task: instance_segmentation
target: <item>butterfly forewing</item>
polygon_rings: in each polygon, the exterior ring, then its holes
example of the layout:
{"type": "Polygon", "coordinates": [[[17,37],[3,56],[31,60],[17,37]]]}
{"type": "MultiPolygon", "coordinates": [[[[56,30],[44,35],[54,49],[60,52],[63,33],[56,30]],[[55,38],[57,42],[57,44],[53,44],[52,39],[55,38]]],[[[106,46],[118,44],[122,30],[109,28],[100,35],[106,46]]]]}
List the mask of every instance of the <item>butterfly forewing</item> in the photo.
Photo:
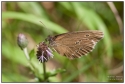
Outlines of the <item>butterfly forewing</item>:
{"type": "Polygon", "coordinates": [[[66,33],[54,36],[52,41],[50,42],[50,46],[55,49],[58,53],[69,58],[69,59],[78,58],[82,56],[87,54],[92,51],[97,42],[102,38],[103,38],[103,32],[102,32],[98,30],[92,30],[94,31],[90,30],[85,30],[87,31],[82,31],[74,32],[66,33]]]}

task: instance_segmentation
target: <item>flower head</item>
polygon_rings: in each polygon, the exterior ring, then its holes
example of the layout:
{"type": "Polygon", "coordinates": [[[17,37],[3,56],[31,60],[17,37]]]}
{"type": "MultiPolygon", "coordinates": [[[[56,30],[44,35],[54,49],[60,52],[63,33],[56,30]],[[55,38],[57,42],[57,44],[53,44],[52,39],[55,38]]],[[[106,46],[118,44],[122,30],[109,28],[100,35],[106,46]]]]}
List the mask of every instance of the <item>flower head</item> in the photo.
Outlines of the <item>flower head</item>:
{"type": "Polygon", "coordinates": [[[37,58],[40,62],[44,63],[42,62],[47,62],[49,58],[50,60],[50,57],[53,57],[52,50],[47,46],[48,45],[44,43],[46,42],[40,42],[37,48],[38,50],[36,56],[37,54],[37,58]]]}
{"type": "Polygon", "coordinates": [[[27,48],[28,41],[25,35],[20,33],[17,38],[17,43],[19,47],[23,50],[26,46],[27,48]]]}

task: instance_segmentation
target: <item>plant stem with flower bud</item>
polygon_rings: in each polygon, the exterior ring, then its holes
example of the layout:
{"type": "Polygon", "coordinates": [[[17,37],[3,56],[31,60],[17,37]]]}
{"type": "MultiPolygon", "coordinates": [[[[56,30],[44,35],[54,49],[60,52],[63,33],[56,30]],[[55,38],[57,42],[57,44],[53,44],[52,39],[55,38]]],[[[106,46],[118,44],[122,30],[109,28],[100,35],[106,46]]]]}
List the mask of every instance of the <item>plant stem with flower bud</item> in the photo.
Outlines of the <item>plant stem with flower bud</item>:
{"type": "Polygon", "coordinates": [[[23,50],[24,54],[25,54],[26,58],[28,61],[30,66],[33,71],[33,72],[37,74],[36,72],[38,72],[34,65],[32,63],[29,56],[27,49],[28,41],[25,35],[21,33],[19,35],[18,33],[17,42],[18,46],[22,49],[20,50],[23,50]]]}
{"type": "Polygon", "coordinates": [[[49,57],[53,57],[52,51],[45,42],[40,42],[37,49],[38,49],[37,53],[36,56],[37,54],[37,59],[41,62],[43,63],[43,74],[44,78],[42,81],[40,76],[39,78],[39,75],[36,73],[39,72],[35,70],[37,70],[34,65],[33,65],[31,61],[28,53],[27,50],[28,41],[25,35],[20,33],[17,38],[17,42],[19,46],[23,51],[27,59],[28,60],[32,70],[33,70],[34,74],[35,72],[40,82],[45,81],[43,82],[48,82],[48,78],[46,72],[46,67],[45,62],[46,62],[51,58],[49,57]]]}
{"type": "Polygon", "coordinates": [[[28,42],[27,38],[24,34],[20,33],[19,35],[18,33],[17,42],[18,45],[21,49],[21,51],[22,49],[26,57],[29,62],[29,63],[33,70],[34,72],[35,68],[34,65],[31,63],[29,55],[27,49],[28,42]]]}
{"type": "Polygon", "coordinates": [[[27,51],[27,48],[23,48],[24,53],[26,57],[29,62],[29,63],[31,66],[34,72],[35,68],[34,65],[31,63],[29,55],[27,51]]]}

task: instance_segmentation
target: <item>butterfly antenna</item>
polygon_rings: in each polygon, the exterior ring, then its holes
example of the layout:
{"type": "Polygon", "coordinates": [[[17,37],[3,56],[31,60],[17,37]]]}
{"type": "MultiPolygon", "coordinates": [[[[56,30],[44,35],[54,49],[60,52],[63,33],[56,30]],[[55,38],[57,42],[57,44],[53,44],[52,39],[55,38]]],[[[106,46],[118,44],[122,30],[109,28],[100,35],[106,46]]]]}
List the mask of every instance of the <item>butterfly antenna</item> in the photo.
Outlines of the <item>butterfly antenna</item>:
{"type": "Polygon", "coordinates": [[[48,31],[50,35],[50,33],[51,33],[49,29],[40,21],[48,31]]]}
{"type": "Polygon", "coordinates": [[[83,22],[80,20],[80,22],[77,27],[76,31],[80,31],[80,26],[81,26],[83,22]]]}
{"type": "MultiPolygon", "coordinates": [[[[43,21],[40,21],[48,31],[49,33],[50,34],[51,34],[50,30],[41,22],[43,21]]],[[[46,37],[45,42],[47,42],[47,38],[46,37]]],[[[49,36],[49,35],[48,34],[48,36],[49,36]]]]}
{"type": "Polygon", "coordinates": [[[44,24],[40,21],[44,26],[47,30],[48,29],[44,24]]]}

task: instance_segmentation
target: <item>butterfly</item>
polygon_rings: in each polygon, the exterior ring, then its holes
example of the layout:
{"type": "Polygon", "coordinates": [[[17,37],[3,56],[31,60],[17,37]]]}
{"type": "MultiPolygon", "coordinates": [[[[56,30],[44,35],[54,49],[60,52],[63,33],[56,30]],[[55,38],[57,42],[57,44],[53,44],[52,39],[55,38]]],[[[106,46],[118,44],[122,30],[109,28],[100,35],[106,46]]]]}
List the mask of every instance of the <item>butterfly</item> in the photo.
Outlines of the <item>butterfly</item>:
{"type": "Polygon", "coordinates": [[[104,33],[102,31],[98,30],[86,30],[84,31],[78,31],[65,33],[53,36],[48,36],[46,40],[47,41],[49,42],[49,46],[60,54],[60,55],[65,56],[70,59],[79,58],[84,55],[86,55],[93,50],[97,42],[98,42],[104,37],[104,33]]]}

